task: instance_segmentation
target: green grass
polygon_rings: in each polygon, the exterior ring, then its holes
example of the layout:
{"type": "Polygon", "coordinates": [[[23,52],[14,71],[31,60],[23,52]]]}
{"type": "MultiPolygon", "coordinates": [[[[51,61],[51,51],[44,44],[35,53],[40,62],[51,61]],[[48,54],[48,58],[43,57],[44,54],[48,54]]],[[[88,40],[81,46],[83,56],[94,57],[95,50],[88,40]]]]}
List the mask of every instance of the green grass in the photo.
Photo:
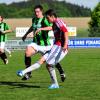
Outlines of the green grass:
{"type": "Polygon", "coordinates": [[[15,39],[16,34],[14,33],[16,32],[11,32],[13,33],[9,33],[7,34],[8,40],[13,39],[15,39]]]}
{"type": "Polygon", "coordinates": [[[89,32],[87,28],[81,28],[77,29],[77,37],[88,37],[89,32]]]}
{"type": "MultiPolygon", "coordinates": [[[[60,87],[59,89],[52,90],[48,90],[48,88],[47,88],[50,84],[50,78],[48,73],[44,65],[39,69],[33,72],[32,73],[32,77],[31,79],[27,81],[23,81],[16,75],[16,71],[24,68],[24,62],[23,60],[24,56],[24,52],[21,51],[21,52],[18,51],[12,52],[12,57],[9,57],[9,63],[8,65],[4,65],[2,61],[0,59],[0,100],[100,100],[100,49],[69,49],[69,53],[61,63],[64,69],[67,76],[67,78],[65,82],[63,84],[60,80],[59,73],[57,72],[58,79],[60,87]]],[[[32,62],[38,61],[36,60],[39,59],[39,55],[35,55],[37,56],[33,57],[32,62]]]]}

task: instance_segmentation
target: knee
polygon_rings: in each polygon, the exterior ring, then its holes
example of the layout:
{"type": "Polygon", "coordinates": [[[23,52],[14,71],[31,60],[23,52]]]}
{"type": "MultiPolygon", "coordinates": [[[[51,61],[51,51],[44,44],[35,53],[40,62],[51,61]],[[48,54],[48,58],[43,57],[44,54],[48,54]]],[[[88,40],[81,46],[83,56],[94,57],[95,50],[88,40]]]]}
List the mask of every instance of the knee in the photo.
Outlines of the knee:
{"type": "Polygon", "coordinates": [[[45,62],[45,58],[43,56],[38,62],[40,63],[38,64],[43,64],[45,62]]]}
{"type": "Polygon", "coordinates": [[[0,54],[4,52],[4,50],[2,49],[0,49],[0,54]]]}
{"type": "Polygon", "coordinates": [[[46,66],[47,68],[54,67],[52,64],[46,64],[46,66]]]}
{"type": "Polygon", "coordinates": [[[27,47],[25,53],[26,56],[29,57],[33,55],[34,53],[35,55],[35,50],[31,47],[27,47]]]}

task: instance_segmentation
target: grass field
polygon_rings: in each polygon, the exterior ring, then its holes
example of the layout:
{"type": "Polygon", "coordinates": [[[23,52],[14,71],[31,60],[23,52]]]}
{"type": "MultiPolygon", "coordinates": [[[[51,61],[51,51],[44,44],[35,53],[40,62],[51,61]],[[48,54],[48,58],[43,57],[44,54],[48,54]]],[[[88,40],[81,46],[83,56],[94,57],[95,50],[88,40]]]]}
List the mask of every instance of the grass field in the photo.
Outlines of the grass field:
{"type": "MultiPolygon", "coordinates": [[[[16,72],[17,70],[22,69],[24,68],[24,64],[23,60],[24,56],[24,52],[23,51],[19,52],[19,51],[12,52],[12,57],[9,57],[9,63],[8,65],[4,65],[0,59],[0,100],[100,100],[100,49],[71,49],[70,48],[69,53],[61,63],[64,69],[67,76],[67,78],[65,82],[63,84],[60,80],[60,78],[58,72],[57,73],[59,83],[61,88],[59,89],[52,90],[48,90],[48,85],[50,85],[50,78],[44,64],[39,70],[33,72],[32,75],[33,76],[30,80],[26,81],[22,81],[21,78],[17,77],[16,72]]],[[[39,55],[35,55],[37,56],[33,57],[32,62],[35,62],[39,57],[39,55]]]]}

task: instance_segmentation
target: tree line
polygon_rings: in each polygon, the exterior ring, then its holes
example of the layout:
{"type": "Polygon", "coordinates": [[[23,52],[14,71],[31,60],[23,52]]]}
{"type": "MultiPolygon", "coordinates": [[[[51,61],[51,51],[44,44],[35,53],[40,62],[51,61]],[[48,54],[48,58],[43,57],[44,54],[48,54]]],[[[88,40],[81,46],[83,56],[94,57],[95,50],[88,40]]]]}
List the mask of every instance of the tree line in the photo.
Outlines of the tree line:
{"type": "Polygon", "coordinates": [[[29,18],[33,16],[34,16],[33,13],[33,9],[36,4],[42,4],[43,8],[44,6],[44,11],[45,11],[50,8],[55,9],[57,13],[58,16],[61,17],[87,17],[91,15],[91,10],[88,8],[83,7],[85,6],[79,6],[74,4],[68,3],[64,2],[66,1],[49,0],[28,0],[27,2],[23,1],[23,2],[8,4],[10,5],[4,4],[0,4],[0,15],[4,16],[6,18],[29,18]]]}
{"type": "Polygon", "coordinates": [[[89,36],[92,37],[100,37],[100,1],[98,4],[91,13],[91,19],[89,23],[89,36]]]}

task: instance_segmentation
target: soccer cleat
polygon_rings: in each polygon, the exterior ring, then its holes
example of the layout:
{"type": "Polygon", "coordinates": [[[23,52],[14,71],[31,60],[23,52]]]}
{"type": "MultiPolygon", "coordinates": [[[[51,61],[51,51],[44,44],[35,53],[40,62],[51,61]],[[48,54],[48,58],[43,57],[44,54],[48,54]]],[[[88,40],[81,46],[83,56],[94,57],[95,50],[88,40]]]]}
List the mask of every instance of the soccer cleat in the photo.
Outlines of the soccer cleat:
{"type": "Polygon", "coordinates": [[[49,86],[48,89],[55,89],[59,88],[59,85],[55,84],[53,84],[49,86]]]}
{"type": "Polygon", "coordinates": [[[26,74],[22,79],[23,81],[28,80],[33,76],[26,74]]]}
{"type": "Polygon", "coordinates": [[[23,71],[19,71],[18,70],[17,75],[21,77],[25,75],[21,72],[23,71]]]}
{"type": "Polygon", "coordinates": [[[66,76],[63,72],[63,74],[60,74],[61,78],[61,81],[64,82],[66,78],[66,76]]]}
{"type": "Polygon", "coordinates": [[[8,59],[4,59],[4,64],[8,64],[8,59]]]}

